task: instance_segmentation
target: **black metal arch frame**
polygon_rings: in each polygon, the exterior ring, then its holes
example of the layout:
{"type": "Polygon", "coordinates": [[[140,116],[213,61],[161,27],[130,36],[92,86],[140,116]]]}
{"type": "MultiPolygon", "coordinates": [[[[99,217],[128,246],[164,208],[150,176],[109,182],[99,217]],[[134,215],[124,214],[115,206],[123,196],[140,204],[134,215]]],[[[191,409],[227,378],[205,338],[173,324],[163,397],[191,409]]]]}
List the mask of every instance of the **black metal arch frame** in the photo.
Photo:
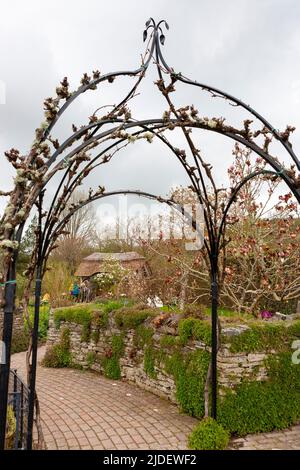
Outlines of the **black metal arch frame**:
{"type": "MultiPolygon", "coordinates": [[[[268,150],[272,138],[280,143],[288,154],[293,165],[300,171],[300,163],[289,140],[290,128],[280,133],[263,117],[248,105],[233,96],[218,89],[189,79],[169,66],[164,58],[161,48],[165,41],[164,29],[170,29],[165,20],[156,23],[152,18],[147,21],[143,36],[145,42],[149,38],[142,64],[137,70],[113,72],[102,76],[95,71],[92,80],[85,75],[81,86],[71,95],[66,81],[62,82],[65,103],[51,115],[51,102],[47,107],[50,117],[45,128],[39,130],[38,137],[27,158],[27,163],[32,172],[40,171],[40,178],[28,182],[27,193],[20,195],[19,204],[27,208],[27,218],[34,203],[38,208],[37,250],[32,264],[35,277],[35,311],[33,328],[30,378],[29,429],[27,448],[31,450],[34,412],[39,314],[42,279],[48,257],[57,239],[63,232],[64,226],[75,212],[88,203],[117,194],[133,194],[150,198],[175,207],[183,213],[182,208],[172,200],[141,191],[123,190],[107,192],[102,187],[90,192],[89,197],[70,208],[67,216],[63,215],[73,193],[87,176],[102,164],[108,163],[119,150],[127,146],[129,142],[140,139],[151,141],[153,137],[159,139],[175,156],[190,179],[191,186],[203,208],[207,236],[203,241],[210,260],[212,332],[211,365],[211,416],[217,418],[218,287],[218,261],[228,212],[240,190],[248,181],[261,175],[282,178],[300,203],[300,190],[295,171],[285,167],[268,150]],[[221,222],[217,224],[212,215],[206,184],[208,175],[200,153],[194,145],[189,131],[194,128],[216,132],[241,144],[257,154],[270,166],[270,170],[257,171],[247,176],[234,189],[223,211],[221,222]],[[136,82],[124,98],[105,115],[98,119],[96,111],[89,124],[78,129],[74,128],[74,133],[61,144],[51,138],[51,131],[66,110],[82,93],[94,89],[103,82],[112,82],[116,77],[137,77],[136,82]],[[169,96],[173,91],[176,82],[196,87],[247,111],[263,128],[255,132],[250,129],[251,120],[244,121],[244,126],[241,130],[225,124],[225,120],[218,118],[200,118],[192,106],[185,109],[176,109],[169,96]],[[158,119],[134,120],[126,105],[134,97],[152,60],[156,65],[158,77],[157,85],[168,106],[167,114],[158,119]],[[181,128],[194,165],[189,163],[184,152],[173,146],[163,132],[181,128]],[[52,176],[65,169],[48,210],[44,212],[44,195],[52,176]],[[41,151],[50,141],[54,148],[51,154],[41,151]],[[91,152],[99,145],[105,146],[100,152],[91,157],[91,152]],[[260,146],[256,141],[257,137],[264,137],[264,145],[260,146]],[[169,84],[164,83],[166,78],[170,80],[169,84]],[[42,164],[37,164],[42,155],[42,164]]],[[[14,249],[5,281],[5,295],[3,338],[6,346],[6,363],[1,366],[0,383],[0,448],[4,447],[10,352],[16,285],[15,278],[18,249],[14,249]]],[[[20,242],[25,222],[23,219],[9,235],[12,240],[20,242]]]]}

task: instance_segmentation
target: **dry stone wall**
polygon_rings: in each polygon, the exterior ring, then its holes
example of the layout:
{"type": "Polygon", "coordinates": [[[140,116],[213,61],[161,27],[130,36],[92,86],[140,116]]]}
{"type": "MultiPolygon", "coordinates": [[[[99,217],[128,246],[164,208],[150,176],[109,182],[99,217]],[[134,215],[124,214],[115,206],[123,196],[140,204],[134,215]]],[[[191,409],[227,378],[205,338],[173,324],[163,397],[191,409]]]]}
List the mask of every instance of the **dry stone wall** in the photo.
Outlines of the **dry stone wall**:
{"type": "MultiPolygon", "coordinates": [[[[96,359],[109,354],[108,345],[114,335],[123,335],[123,341],[124,349],[119,360],[121,372],[121,378],[132,383],[157,395],[166,398],[176,404],[176,386],[173,376],[167,374],[163,363],[155,363],[155,376],[151,377],[146,373],[144,365],[145,353],[145,348],[137,348],[135,340],[136,330],[123,331],[117,327],[111,315],[107,327],[100,330],[96,342],[93,338],[96,331],[92,327],[89,341],[82,341],[83,326],[78,324],[67,322],[61,322],[60,327],[56,328],[52,312],[50,316],[50,325],[48,335],[48,347],[54,344],[59,343],[62,329],[67,327],[70,332],[70,349],[73,363],[83,368],[89,368],[103,374],[103,365],[96,359]]],[[[218,363],[219,383],[223,394],[226,388],[232,388],[246,378],[260,381],[266,379],[266,369],[264,365],[267,353],[241,353],[235,354],[230,351],[230,341],[233,336],[241,334],[247,327],[242,325],[238,327],[223,329],[223,335],[225,339],[218,354],[218,363]]],[[[168,335],[178,339],[177,328],[162,327],[154,330],[153,341],[153,346],[156,351],[160,350],[162,337],[168,335]]],[[[187,352],[203,349],[209,351],[209,347],[200,341],[190,341],[182,349],[187,352]]]]}

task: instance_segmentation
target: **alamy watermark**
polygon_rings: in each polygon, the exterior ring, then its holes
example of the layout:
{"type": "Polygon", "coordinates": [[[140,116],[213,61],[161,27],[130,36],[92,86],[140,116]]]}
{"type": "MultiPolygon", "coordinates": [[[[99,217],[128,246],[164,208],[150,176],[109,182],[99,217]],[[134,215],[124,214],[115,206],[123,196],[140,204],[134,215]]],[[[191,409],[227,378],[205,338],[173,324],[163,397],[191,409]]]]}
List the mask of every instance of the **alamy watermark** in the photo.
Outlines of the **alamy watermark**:
{"type": "Polygon", "coordinates": [[[98,224],[100,232],[105,233],[107,237],[111,239],[126,240],[130,237],[145,241],[163,239],[184,240],[185,244],[185,249],[189,251],[202,249],[204,242],[204,215],[203,206],[197,203],[187,204],[173,204],[160,212],[157,209],[157,203],[147,204],[142,203],[129,205],[127,197],[122,196],[117,198],[117,204],[104,203],[99,206],[97,210],[98,224]]]}
{"type": "Polygon", "coordinates": [[[5,364],[6,362],[6,347],[4,341],[0,341],[0,364],[5,364]]]}
{"type": "Polygon", "coordinates": [[[299,365],[300,363],[300,340],[294,340],[292,344],[292,349],[295,350],[293,354],[292,355],[292,363],[296,365],[299,365]]]}

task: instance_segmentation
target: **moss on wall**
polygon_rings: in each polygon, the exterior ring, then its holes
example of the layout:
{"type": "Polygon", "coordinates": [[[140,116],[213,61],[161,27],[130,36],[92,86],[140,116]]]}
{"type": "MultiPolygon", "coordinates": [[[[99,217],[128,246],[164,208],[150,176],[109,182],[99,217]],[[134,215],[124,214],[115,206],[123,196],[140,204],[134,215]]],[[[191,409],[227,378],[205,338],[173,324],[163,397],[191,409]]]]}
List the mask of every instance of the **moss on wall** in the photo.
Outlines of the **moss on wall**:
{"type": "Polygon", "coordinates": [[[202,342],[209,346],[211,345],[211,325],[209,321],[205,320],[201,320],[194,318],[190,317],[190,318],[183,319],[179,321],[178,330],[180,340],[183,345],[187,344],[188,340],[192,339],[193,340],[203,341],[202,342]]]}
{"type": "Polygon", "coordinates": [[[244,352],[248,353],[255,352],[267,352],[273,350],[278,351],[286,351],[290,349],[291,343],[294,339],[300,338],[300,320],[290,325],[287,325],[283,322],[273,323],[261,322],[254,324],[253,322],[249,323],[250,329],[246,330],[240,334],[233,337],[231,341],[230,351],[234,353],[244,352]]]}
{"type": "Polygon", "coordinates": [[[102,358],[101,362],[104,371],[104,375],[108,378],[112,379],[117,380],[121,378],[121,374],[120,359],[124,352],[124,334],[119,335],[115,334],[111,338],[110,347],[102,358]]]}
{"type": "Polygon", "coordinates": [[[193,416],[202,417],[204,413],[204,388],[209,362],[210,355],[207,351],[201,350],[197,350],[184,354],[179,351],[175,351],[172,355],[167,358],[165,362],[165,368],[166,372],[174,377],[176,388],[176,397],[179,403],[181,410],[193,416]]]}

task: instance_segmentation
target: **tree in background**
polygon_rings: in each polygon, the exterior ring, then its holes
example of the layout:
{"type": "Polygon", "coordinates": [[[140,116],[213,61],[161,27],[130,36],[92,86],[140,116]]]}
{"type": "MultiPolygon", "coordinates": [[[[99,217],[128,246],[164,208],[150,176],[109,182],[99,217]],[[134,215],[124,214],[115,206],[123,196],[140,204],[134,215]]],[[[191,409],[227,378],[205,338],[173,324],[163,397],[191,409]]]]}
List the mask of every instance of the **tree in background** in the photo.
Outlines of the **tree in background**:
{"type": "MultiPolygon", "coordinates": [[[[88,204],[77,211],[70,219],[67,223],[64,229],[64,234],[58,239],[56,247],[52,255],[55,260],[66,263],[70,273],[73,275],[82,258],[91,252],[97,240],[96,217],[95,211],[92,204],[88,204]]],[[[71,207],[87,197],[85,192],[77,190],[70,198],[68,205],[61,215],[61,218],[65,217],[71,207]]]]}
{"type": "MultiPolygon", "coordinates": [[[[280,184],[278,180],[267,177],[259,176],[248,182],[241,190],[230,212],[231,223],[228,232],[229,243],[226,248],[226,265],[224,269],[221,298],[224,303],[233,307],[239,312],[257,313],[261,308],[285,309],[285,304],[299,298],[300,292],[300,275],[299,256],[300,228],[299,209],[292,197],[292,193],[280,194],[280,184]]],[[[264,170],[266,166],[262,159],[258,158],[252,163],[249,150],[243,150],[236,144],[234,151],[235,159],[233,164],[228,171],[231,187],[235,186],[241,179],[255,171],[264,170]]]]}
{"type": "Polygon", "coordinates": [[[43,286],[43,293],[48,293],[50,296],[50,302],[52,307],[58,307],[70,304],[71,302],[69,294],[69,290],[70,286],[73,282],[73,277],[71,276],[67,262],[55,260],[50,258],[47,270],[44,277],[43,286]]]}

